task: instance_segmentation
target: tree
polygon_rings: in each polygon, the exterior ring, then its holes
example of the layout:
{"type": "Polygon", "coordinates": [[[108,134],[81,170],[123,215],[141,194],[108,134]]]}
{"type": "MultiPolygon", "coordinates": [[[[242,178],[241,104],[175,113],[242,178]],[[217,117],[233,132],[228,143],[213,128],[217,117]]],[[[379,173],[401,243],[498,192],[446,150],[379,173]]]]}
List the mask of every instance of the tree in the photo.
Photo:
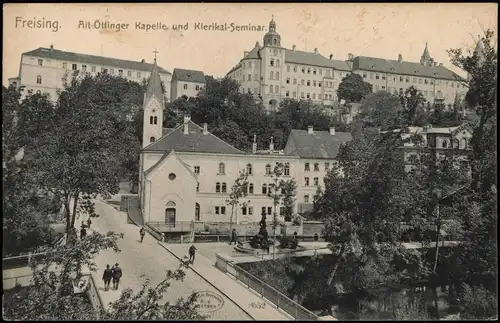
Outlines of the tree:
{"type": "Polygon", "coordinates": [[[67,233],[74,225],[80,199],[87,200],[100,194],[104,196],[117,193],[119,188],[119,183],[126,171],[122,164],[122,160],[129,160],[136,151],[136,139],[127,119],[127,115],[122,106],[124,98],[121,94],[129,85],[120,78],[115,78],[107,74],[99,74],[96,76],[74,77],[60,94],[56,108],[56,116],[53,122],[58,126],[41,133],[33,141],[29,151],[33,155],[32,166],[36,172],[34,176],[41,187],[60,197],[65,208],[67,233]]]}
{"type": "Polygon", "coordinates": [[[229,195],[229,199],[226,200],[226,203],[231,207],[230,224],[230,231],[232,231],[233,216],[236,209],[236,212],[240,206],[245,207],[250,201],[240,201],[247,196],[248,192],[248,173],[243,170],[233,184],[231,191],[229,195]]]}
{"type": "Polygon", "coordinates": [[[401,115],[402,106],[398,96],[383,91],[379,91],[368,95],[361,101],[361,108],[360,106],[361,113],[356,116],[356,118],[360,119],[364,127],[377,127],[383,130],[387,130],[393,127],[394,125],[399,123],[398,119],[401,115]]]}
{"type": "Polygon", "coordinates": [[[346,103],[355,102],[361,102],[362,99],[373,91],[373,86],[369,83],[365,82],[361,76],[354,73],[349,73],[341,82],[337,90],[337,95],[340,101],[345,99],[346,103]]]}
{"type": "Polygon", "coordinates": [[[295,214],[295,205],[297,185],[294,179],[288,181],[284,181],[282,185],[283,197],[282,199],[283,203],[283,214],[285,221],[291,221],[295,214]]]}

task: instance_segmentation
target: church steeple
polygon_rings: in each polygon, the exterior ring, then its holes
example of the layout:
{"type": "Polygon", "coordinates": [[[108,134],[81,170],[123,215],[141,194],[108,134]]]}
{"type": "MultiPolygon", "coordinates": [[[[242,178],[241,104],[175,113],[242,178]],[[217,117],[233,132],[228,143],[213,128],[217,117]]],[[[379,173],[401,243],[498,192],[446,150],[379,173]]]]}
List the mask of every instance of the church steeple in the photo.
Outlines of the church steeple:
{"type": "Polygon", "coordinates": [[[428,49],[428,45],[426,41],[426,45],[423,53],[421,57],[420,62],[423,65],[428,65],[426,66],[432,65],[433,60],[430,55],[428,49]]]}
{"type": "Polygon", "coordinates": [[[146,91],[144,95],[143,110],[143,134],[142,147],[144,148],[162,137],[163,111],[165,107],[163,90],[159,70],[156,59],[156,55],[157,51],[155,49],[155,57],[153,66],[151,72],[146,91]]]}
{"type": "Polygon", "coordinates": [[[267,33],[264,36],[264,46],[276,46],[281,47],[281,38],[279,34],[276,30],[276,23],[274,20],[274,16],[272,16],[272,18],[269,24],[269,28],[267,33]]]}
{"type": "Polygon", "coordinates": [[[153,66],[145,95],[145,101],[149,100],[149,99],[152,95],[156,95],[157,99],[163,101],[163,93],[162,86],[156,59],[156,54],[155,57],[153,66]]]}

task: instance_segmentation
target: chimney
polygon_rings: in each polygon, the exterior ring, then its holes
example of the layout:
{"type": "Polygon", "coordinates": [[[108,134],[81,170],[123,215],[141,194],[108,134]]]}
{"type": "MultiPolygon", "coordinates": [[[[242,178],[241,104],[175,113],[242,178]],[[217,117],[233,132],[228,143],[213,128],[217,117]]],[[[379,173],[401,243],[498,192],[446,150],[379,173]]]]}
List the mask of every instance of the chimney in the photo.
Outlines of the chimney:
{"type": "Polygon", "coordinates": [[[269,147],[270,153],[273,153],[274,149],[273,137],[271,135],[270,143],[269,147]]]}
{"type": "Polygon", "coordinates": [[[335,135],[335,127],[330,127],[330,133],[331,135],[335,135]]]}
{"type": "Polygon", "coordinates": [[[244,53],[243,57],[245,57],[250,53],[248,51],[244,51],[244,53]]]}
{"type": "Polygon", "coordinates": [[[256,154],[257,150],[256,135],[254,135],[254,140],[252,146],[252,153],[255,154],[256,154]]]}
{"type": "Polygon", "coordinates": [[[257,41],[255,45],[255,47],[260,47],[260,45],[258,41],[257,41]]]}
{"type": "Polygon", "coordinates": [[[296,45],[293,45],[292,48],[293,51],[297,50],[296,49],[296,45]]]}
{"type": "Polygon", "coordinates": [[[308,134],[313,134],[313,126],[308,126],[308,134]]]}
{"type": "Polygon", "coordinates": [[[54,47],[51,43],[50,48],[50,50],[53,51],[54,47]]]}
{"type": "Polygon", "coordinates": [[[398,54],[398,62],[400,62],[401,63],[403,59],[401,54],[398,54]]]}
{"type": "Polygon", "coordinates": [[[318,48],[314,48],[314,53],[317,54],[318,54],[318,48]]]}
{"type": "Polygon", "coordinates": [[[334,59],[333,58],[333,54],[330,54],[329,57],[330,60],[334,59]]]}
{"type": "Polygon", "coordinates": [[[204,123],[203,126],[203,134],[206,135],[208,134],[208,127],[207,123],[204,123]]]}
{"type": "Polygon", "coordinates": [[[141,62],[142,63],[144,64],[145,63],[145,59],[142,59],[141,62]]]}
{"type": "Polygon", "coordinates": [[[188,125],[189,120],[190,122],[190,117],[188,116],[184,116],[184,133],[186,136],[189,132],[188,125]]]}
{"type": "Polygon", "coordinates": [[[348,53],[348,59],[349,61],[353,60],[353,54],[352,53],[348,53]]]}

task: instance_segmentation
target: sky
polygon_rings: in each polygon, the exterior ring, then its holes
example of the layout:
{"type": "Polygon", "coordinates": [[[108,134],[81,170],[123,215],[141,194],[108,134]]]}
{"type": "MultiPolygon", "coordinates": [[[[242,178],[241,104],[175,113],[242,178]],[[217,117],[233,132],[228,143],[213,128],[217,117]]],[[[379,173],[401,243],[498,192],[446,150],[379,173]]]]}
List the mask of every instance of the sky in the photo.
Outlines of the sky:
{"type": "Polygon", "coordinates": [[[263,4],[255,3],[243,4],[203,3],[107,4],[31,4],[3,4],[3,84],[8,85],[8,78],[18,75],[21,54],[39,47],[51,47],[66,51],[131,60],[152,62],[156,50],[158,65],[172,72],[174,68],[201,70],[208,75],[223,76],[242,59],[244,51],[252,50],[257,40],[261,45],[265,31],[234,31],[230,25],[263,26],[267,30],[269,22],[273,16],[284,47],[312,51],[316,48],[326,58],[332,53],[335,59],[345,60],[349,54],[395,59],[402,53],[403,60],[418,62],[427,41],[430,54],[438,62],[464,76],[464,72],[451,66],[446,50],[453,48],[473,49],[478,35],[491,28],[497,36],[497,3],[393,3],[325,4],[317,3],[263,4]],[[96,27],[95,21],[129,25],[120,31],[105,29],[86,28],[89,24],[96,27]],[[229,26],[227,31],[195,30],[196,23],[207,24],[225,24],[229,26]],[[168,28],[148,31],[140,28],[145,24],[162,26],[168,28]],[[188,30],[172,30],[174,25],[183,25],[188,30]],[[30,21],[36,20],[43,23],[38,25],[30,21]],[[47,27],[47,21],[51,21],[54,25],[47,27]]]}

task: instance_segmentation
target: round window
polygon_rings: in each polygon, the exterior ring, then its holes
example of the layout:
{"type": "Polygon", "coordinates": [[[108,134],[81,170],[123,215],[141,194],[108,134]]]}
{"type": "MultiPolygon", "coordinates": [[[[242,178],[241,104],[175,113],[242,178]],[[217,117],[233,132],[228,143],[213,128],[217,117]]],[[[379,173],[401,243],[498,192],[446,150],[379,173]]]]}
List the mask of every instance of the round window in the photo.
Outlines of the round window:
{"type": "Polygon", "coordinates": [[[169,179],[173,181],[174,179],[175,181],[176,175],[174,173],[170,173],[168,177],[169,177],[169,179]]]}

